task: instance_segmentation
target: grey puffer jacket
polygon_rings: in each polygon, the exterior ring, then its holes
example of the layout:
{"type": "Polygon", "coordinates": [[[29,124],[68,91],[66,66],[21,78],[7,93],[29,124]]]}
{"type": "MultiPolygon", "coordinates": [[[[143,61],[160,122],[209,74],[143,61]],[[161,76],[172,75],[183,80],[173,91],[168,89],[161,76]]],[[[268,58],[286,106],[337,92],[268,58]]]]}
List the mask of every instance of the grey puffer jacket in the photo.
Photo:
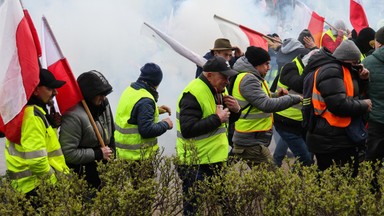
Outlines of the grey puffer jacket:
{"type": "MultiPolygon", "coordinates": [[[[90,163],[94,161],[103,159],[103,157],[98,140],[88,117],[82,105],[79,103],[64,114],[62,121],[62,125],[60,131],[60,135],[59,139],[65,159],[68,164],[73,164],[77,165],[90,163]]],[[[114,152],[113,125],[113,120],[112,113],[108,100],[103,103],[108,103],[105,107],[105,111],[100,114],[95,122],[103,139],[104,143],[110,147],[114,152]]]]}
{"type": "MultiPolygon", "coordinates": [[[[245,75],[241,82],[239,87],[241,95],[254,107],[266,113],[271,113],[279,111],[286,109],[295,104],[299,103],[301,100],[300,96],[296,95],[287,95],[276,98],[275,93],[271,97],[264,92],[262,85],[264,78],[260,74],[248,61],[245,57],[240,57],[236,62],[233,69],[240,72],[238,73],[247,72],[252,73],[245,75]]],[[[247,146],[252,146],[258,144],[270,145],[267,143],[263,139],[257,139],[255,133],[243,133],[235,131],[233,141],[236,145],[247,146]]],[[[266,132],[269,136],[273,135],[270,132],[266,132]]],[[[268,141],[268,139],[264,139],[268,141]]]]}

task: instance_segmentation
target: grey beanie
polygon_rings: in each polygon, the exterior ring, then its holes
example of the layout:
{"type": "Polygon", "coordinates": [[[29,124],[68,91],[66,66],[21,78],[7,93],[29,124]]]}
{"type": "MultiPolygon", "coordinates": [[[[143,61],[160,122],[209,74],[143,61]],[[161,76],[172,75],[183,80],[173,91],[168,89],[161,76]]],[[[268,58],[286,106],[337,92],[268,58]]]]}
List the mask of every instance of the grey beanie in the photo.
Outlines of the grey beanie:
{"type": "Polygon", "coordinates": [[[382,27],[376,32],[375,37],[376,41],[383,45],[384,43],[384,27],[382,27]]]}
{"type": "Polygon", "coordinates": [[[336,49],[333,54],[333,58],[334,57],[339,60],[360,60],[361,56],[361,52],[360,51],[354,42],[350,40],[344,40],[336,49]]]}
{"type": "Polygon", "coordinates": [[[343,20],[338,20],[334,23],[334,27],[333,25],[334,28],[331,28],[332,34],[334,35],[338,35],[338,29],[341,29],[346,32],[347,30],[347,28],[343,20]]]}

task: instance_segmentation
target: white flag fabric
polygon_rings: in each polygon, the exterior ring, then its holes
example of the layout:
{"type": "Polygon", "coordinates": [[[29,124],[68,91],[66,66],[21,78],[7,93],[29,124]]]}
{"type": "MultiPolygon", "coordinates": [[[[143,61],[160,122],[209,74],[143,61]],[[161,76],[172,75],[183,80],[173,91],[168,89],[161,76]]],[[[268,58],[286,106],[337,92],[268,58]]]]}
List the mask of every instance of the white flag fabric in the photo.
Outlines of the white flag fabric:
{"type": "Polygon", "coordinates": [[[207,60],[202,57],[184,46],[174,39],[156,28],[144,22],[143,27],[144,28],[146,28],[145,31],[150,32],[152,37],[159,38],[160,38],[168,44],[172,49],[178,53],[191,61],[197,65],[201,67],[205,64],[207,60]]]}

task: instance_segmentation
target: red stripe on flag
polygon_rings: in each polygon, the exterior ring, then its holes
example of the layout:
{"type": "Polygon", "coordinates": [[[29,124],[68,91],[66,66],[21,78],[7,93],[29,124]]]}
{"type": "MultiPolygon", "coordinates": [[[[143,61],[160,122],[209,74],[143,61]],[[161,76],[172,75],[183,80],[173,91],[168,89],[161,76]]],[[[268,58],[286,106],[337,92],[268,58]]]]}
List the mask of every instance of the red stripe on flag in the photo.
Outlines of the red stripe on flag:
{"type": "Polygon", "coordinates": [[[28,23],[30,30],[32,34],[33,40],[35,44],[37,52],[37,54],[39,57],[43,54],[42,53],[41,47],[37,32],[33,24],[33,22],[28,11],[29,10],[24,9],[23,12],[24,12],[24,16],[28,23]]]}
{"type": "Polygon", "coordinates": [[[56,97],[57,102],[61,113],[65,113],[69,108],[73,106],[79,102],[83,99],[80,89],[75,78],[74,77],[66,58],[60,60],[49,66],[48,65],[48,70],[52,72],[56,79],[66,81],[66,84],[61,87],[57,89],[58,93],[56,97]]]}
{"type": "Polygon", "coordinates": [[[358,2],[355,0],[350,0],[350,20],[351,24],[354,28],[358,35],[362,29],[367,27],[369,26],[368,22],[364,9],[360,3],[360,1],[358,2]]]}
{"type": "Polygon", "coordinates": [[[260,47],[268,51],[268,45],[267,40],[262,36],[264,35],[260,33],[247,27],[240,25],[239,24],[240,29],[245,33],[249,40],[250,45],[253,46],[260,47]]]}
{"type": "Polygon", "coordinates": [[[314,38],[315,44],[316,42],[317,47],[320,47],[320,42],[323,31],[324,25],[324,17],[322,17],[315,12],[313,10],[312,14],[311,19],[308,25],[308,29],[311,33],[314,38]]]}
{"type": "Polygon", "coordinates": [[[16,34],[16,42],[18,50],[19,63],[21,68],[21,71],[23,79],[23,83],[26,95],[28,100],[32,94],[39,82],[39,70],[37,50],[30,28],[30,26],[26,18],[24,17],[18,26],[16,34]]]}

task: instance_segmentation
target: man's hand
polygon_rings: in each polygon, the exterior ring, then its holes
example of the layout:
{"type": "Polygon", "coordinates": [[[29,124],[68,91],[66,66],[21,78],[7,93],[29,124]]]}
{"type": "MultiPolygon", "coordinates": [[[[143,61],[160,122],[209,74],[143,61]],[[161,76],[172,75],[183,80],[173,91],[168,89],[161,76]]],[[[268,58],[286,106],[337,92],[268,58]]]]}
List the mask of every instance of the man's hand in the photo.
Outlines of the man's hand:
{"type": "Polygon", "coordinates": [[[369,78],[369,70],[367,69],[362,65],[360,66],[362,66],[360,70],[358,71],[360,79],[361,79],[365,80],[369,78]]]}
{"type": "Polygon", "coordinates": [[[372,110],[372,103],[370,99],[364,99],[363,101],[368,104],[368,110],[366,111],[371,112],[372,110]]]}
{"type": "Polygon", "coordinates": [[[277,97],[284,96],[284,95],[288,95],[288,90],[284,89],[285,88],[280,88],[277,93],[277,97]]]}
{"type": "Polygon", "coordinates": [[[223,101],[226,106],[231,112],[237,113],[239,112],[241,108],[237,101],[233,96],[227,95],[225,96],[223,96],[223,101]]]}
{"type": "Polygon", "coordinates": [[[304,43],[305,43],[305,47],[309,49],[311,49],[316,47],[316,45],[312,37],[305,36],[303,39],[304,43]]]}
{"type": "Polygon", "coordinates": [[[167,105],[163,105],[158,108],[159,110],[159,114],[168,113],[169,117],[171,115],[171,111],[170,107],[166,106],[167,105]]]}
{"type": "Polygon", "coordinates": [[[244,54],[239,47],[235,46],[233,46],[234,50],[234,53],[235,57],[239,57],[244,55],[244,54]]]}
{"type": "Polygon", "coordinates": [[[217,105],[216,108],[216,113],[218,116],[221,122],[222,123],[227,122],[229,118],[230,114],[230,112],[227,107],[226,109],[225,107],[224,110],[222,105],[217,105]]]}
{"type": "Polygon", "coordinates": [[[107,146],[104,147],[101,147],[101,148],[103,155],[103,159],[108,161],[108,160],[112,159],[110,158],[112,154],[112,150],[107,146]]]}
{"type": "Polygon", "coordinates": [[[161,121],[163,121],[167,122],[168,126],[168,130],[172,129],[173,127],[173,123],[169,117],[166,118],[161,121]]]}

